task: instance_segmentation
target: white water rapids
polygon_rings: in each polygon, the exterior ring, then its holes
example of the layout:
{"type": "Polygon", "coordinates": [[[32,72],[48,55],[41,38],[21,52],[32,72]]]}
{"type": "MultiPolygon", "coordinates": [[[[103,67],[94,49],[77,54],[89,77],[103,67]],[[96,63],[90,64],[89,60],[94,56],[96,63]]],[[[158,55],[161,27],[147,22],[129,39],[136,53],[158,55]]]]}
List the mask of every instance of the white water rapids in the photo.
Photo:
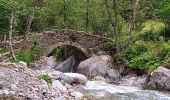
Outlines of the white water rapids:
{"type": "Polygon", "coordinates": [[[86,99],[89,100],[170,100],[170,92],[164,92],[149,90],[143,90],[139,88],[135,87],[124,86],[120,86],[108,84],[104,82],[96,81],[88,81],[86,85],[84,86],[77,86],[76,89],[78,91],[85,95],[86,99]]]}

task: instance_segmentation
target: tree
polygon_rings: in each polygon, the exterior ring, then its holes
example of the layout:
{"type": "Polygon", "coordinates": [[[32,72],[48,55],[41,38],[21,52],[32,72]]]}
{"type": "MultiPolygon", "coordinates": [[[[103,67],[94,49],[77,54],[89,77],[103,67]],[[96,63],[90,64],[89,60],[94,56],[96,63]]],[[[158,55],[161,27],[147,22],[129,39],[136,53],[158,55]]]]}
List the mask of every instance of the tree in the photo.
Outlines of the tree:
{"type": "Polygon", "coordinates": [[[87,0],[86,7],[86,24],[85,29],[86,27],[86,32],[88,32],[89,22],[89,6],[90,0],[87,0]]]}
{"type": "MultiPolygon", "coordinates": [[[[162,19],[165,24],[165,29],[166,33],[169,33],[170,31],[170,16],[169,18],[170,14],[170,1],[168,0],[163,0],[162,3],[163,4],[163,8],[161,9],[159,15],[160,13],[160,18],[162,19]]],[[[168,36],[170,36],[169,34],[168,36]]]]}
{"type": "Polygon", "coordinates": [[[112,11],[112,9],[110,8],[112,8],[110,4],[112,4],[109,0],[105,0],[105,4],[107,9],[107,13],[108,13],[110,21],[114,31],[114,34],[115,38],[114,36],[116,44],[116,50],[118,54],[120,51],[120,44],[118,30],[118,21],[117,6],[117,0],[113,0],[113,5],[114,11],[112,11]],[[114,20],[113,18],[114,16],[114,20]]]}
{"type": "Polygon", "coordinates": [[[9,35],[9,42],[10,52],[12,57],[16,62],[16,59],[14,51],[12,45],[12,39],[13,27],[14,17],[15,19],[14,14],[13,8],[11,12],[10,22],[9,35]]]}

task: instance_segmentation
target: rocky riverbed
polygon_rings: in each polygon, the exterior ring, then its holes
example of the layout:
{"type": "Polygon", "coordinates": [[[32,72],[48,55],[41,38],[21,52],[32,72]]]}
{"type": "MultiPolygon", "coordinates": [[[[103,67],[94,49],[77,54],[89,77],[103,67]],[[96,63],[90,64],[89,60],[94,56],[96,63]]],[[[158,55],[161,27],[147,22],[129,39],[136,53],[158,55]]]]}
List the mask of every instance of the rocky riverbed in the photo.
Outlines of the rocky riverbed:
{"type": "Polygon", "coordinates": [[[74,91],[70,91],[65,87],[71,87],[71,85],[67,84],[63,85],[63,83],[59,80],[53,78],[52,80],[52,84],[48,84],[46,81],[38,79],[37,76],[40,75],[51,75],[51,77],[56,77],[52,75],[54,74],[53,73],[57,74],[61,74],[62,73],[54,70],[49,71],[45,70],[32,70],[20,64],[21,63],[17,64],[10,63],[2,66],[1,64],[0,73],[0,90],[1,100],[14,100],[11,98],[15,98],[17,100],[63,100],[67,99],[71,100],[78,99],[71,93],[74,93],[74,91]],[[7,99],[1,99],[3,98],[9,98],[7,99]]]}
{"type": "MultiPolygon", "coordinates": [[[[101,99],[110,100],[166,100],[170,100],[169,85],[170,74],[168,69],[160,67],[151,74],[148,79],[146,76],[138,76],[130,74],[131,75],[121,76],[121,73],[123,73],[122,68],[116,69],[112,64],[112,59],[108,56],[96,56],[81,62],[77,68],[77,73],[71,71],[66,67],[63,69],[59,69],[63,71],[56,70],[56,65],[61,67],[66,64],[71,65],[67,67],[72,67],[75,64],[67,64],[70,63],[74,63],[67,60],[69,62],[64,62],[65,64],[60,63],[56,62],[53,57],[45,57],[41,60],[32,64],[31,67],[33,68],[29,68],[25,62],[13,63],[0,63],[0,100],[42,100],[103,100],[101,99]],[[166,92],[155,91],[151,90],[143,90],[143,85],[148,89],[162,90],[166,90],[166,92]],[[38,76],[44,76],[42,75],[48,76],[50,83],[47,80],[38,78],[38,76]]],[[[68,68],[71,69],[73,68],[68,68]]]]}

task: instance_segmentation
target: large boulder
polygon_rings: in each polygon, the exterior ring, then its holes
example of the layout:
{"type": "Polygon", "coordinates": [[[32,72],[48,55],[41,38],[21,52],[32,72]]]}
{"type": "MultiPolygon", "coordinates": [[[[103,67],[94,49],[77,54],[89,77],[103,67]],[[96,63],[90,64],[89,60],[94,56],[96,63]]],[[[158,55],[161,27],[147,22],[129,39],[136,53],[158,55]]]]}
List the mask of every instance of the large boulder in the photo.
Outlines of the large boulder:
{"type": "Polygon", "coordinates": [[[165,68],[163,67],[159,67],[159,68],[155,70],[155,71],[151,73],[150,77],[148,77],[148,80],[146,82],[144,87],[147,89],[160,90],[170,91],[170,69],[165,68]]]}
{"type": "Polygon", "coordinates": [[[56,64],[58,63],[55,58],[56,57],[50,56],[52,57],[43,57],[39,60],[32,63],[31,64],[32,67],[36,69],[53,69],[56,64]]]}
{"type": "Polygon", "coordinates": [[[67,60],[66,60],[58,65],[55,66],[55,70],[61,71],[64,72],[73,72],[75,63],[76,60],[74,56],[69,57],[67,60]]]}
{"type": "Polygon", "coordinates": [[[81,74],[75,73],[65,73],[63,74],[71,78],[72,80],[73,78],[73,83],[78,84],[86,84],[87,82],[87,77],[81,74]]]}
{"type": "Polygon", "coordinates": [[[111,79],[111,81],[115,81],[119,79],[120,77],[120,75],[118,71],[113,69],[110,69],[113,67],[112,62],[113,61],[111,56],[106,55],[103,55],[99,56],[95,56],[90,58],[86,60],[81,62],[78,67],[77,69],[77,73],[83,74],[84,75],[88,77],[89,78],[93,78],[97,76],[101,76],[107,79],[111,79]]]}

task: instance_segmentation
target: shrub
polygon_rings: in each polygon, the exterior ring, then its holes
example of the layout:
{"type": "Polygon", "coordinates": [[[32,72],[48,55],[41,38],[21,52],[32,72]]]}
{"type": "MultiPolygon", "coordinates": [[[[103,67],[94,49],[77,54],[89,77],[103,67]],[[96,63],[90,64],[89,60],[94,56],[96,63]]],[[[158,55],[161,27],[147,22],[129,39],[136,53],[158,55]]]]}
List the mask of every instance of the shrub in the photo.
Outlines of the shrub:
{"type": "Polygon", "coordinates": [[[133,44],[133,46],[132,46],[128,49],[123,52],[123,56],[129,60],[130,60],[134,57],[136,57],[145,52],[148,50],[146,46],[139,44],[133,44]]]}
{"type": "Polygon", "coordinates": [[[5,47],[1,49],[0,48],[0,53],[5,53],[9,51],[9,49],[5,47]]]}
{"type": "Polygon", "coordinates": [[[151,41],[152,40],[153,41],[158,40],[160,36],[164,36],[165,28],[165,27],[164,23],[163,23],[159,21],[154,21],[150,20],[152,21],[148,21],[143,24],[143,29],[138,33],[137,40],[151,41]]]}
{"type": "Polygon", "coordinates": [[[44,49],[43,46],[40,41],[34,41],[30,46],[24,49],[16,56],[17,60],[26,62],[28,65],[31,65],[29,64],[35,60],[39,60],[43,54],[44,53],[44,49]]]}
{"type": "Polygon", "coordinates": [[[137,56],[132,57],[130,61],[130,65],[129,66],[134,69],[144,70],[148,69],[149,65],[149,62],[151,59],[150,53],[148,56],[148,53],[144,53],[146,54],[141,54],[137,56]]]}
{"type": "Polygon", "coordinates": [[[118,55],[121,56],[129,60],[129,67],[136,70],[141,70],[149,73],[153,71],[158,67],[162,65],[168,67],[170,65],[169,61],[170,63],[170,47],[169,42],[150,42],[152,43],[147,43],[147,46],[146,46],[142,44],[133,44],[133,46],[131,46],[131,47],[120,54],[118,55]]]}
{"type": "Polygon", "coordinates": [[[20,54],[16,56],[18,62],[19,59],[19,61],[23,61],[27,63],[29,66],[32,60],[31,57],[31,53],[29,49],[25,49],[23,50],[22,50],[20,54]]]}
{"type": "Polygon", "coordinates": [[[39,41],[35,41],[31,47],[30,46],[31,50],[31,57],[32,61],[37,60],[39,60],[43,54],[44,52],[43,44],[39,41]]]}
{"type": "Polygon", "coordinates": [[[111,52],[109,53],[114,54],[115,50],[115,43],[113,42],[107,42],[104,46],[105,50],[111,52]]]}
{"type": "Polygon", "coordinates": [[[164,43],[163,48],[164,46],[163,55],[163,61],[162,59],[163,66],[170,68],[170,41],[166,42],[168,43],[164,43]]]}
{"type": "Polygon", "coordinates": [[[49,84],[51,85],[52,83],[52,78],[48,75],[40,75],[36,77],[40,80],[44,80],[49,84]]]}
{"type": "Polygon", "coordinates": [[[160,36],[164,36],[164,30],[165,26],[162,22],[156,21],[148,21],[143,24],[143,27],[141,31],[135,33],[135,36],[133,36],[133,43],[131,43],[129,47],[122,52],[121,53],[117,55],[119,59],[124,58],[122,59],[127,59],[129,62],[129,67],[136,70],[144,72],[150,73],[156,69],[158,67],[162,65],[168,67],[170,64],[170,42],[165,42],[164,40],[166,39],[160,39],[160,36]]]}
{"type": "Polygon", "coordinates": [[[166,58],[164,62],[163,61],[163,66],[170,69],[170,56],[167,60],[166,58]]]}
{"type": "Polygon", "coordinates": [[[58,48],[54,51],[54,54],[53,54],[56,59],[58,60],[64,56],[64,47],[63,46],[58,48]]]}

